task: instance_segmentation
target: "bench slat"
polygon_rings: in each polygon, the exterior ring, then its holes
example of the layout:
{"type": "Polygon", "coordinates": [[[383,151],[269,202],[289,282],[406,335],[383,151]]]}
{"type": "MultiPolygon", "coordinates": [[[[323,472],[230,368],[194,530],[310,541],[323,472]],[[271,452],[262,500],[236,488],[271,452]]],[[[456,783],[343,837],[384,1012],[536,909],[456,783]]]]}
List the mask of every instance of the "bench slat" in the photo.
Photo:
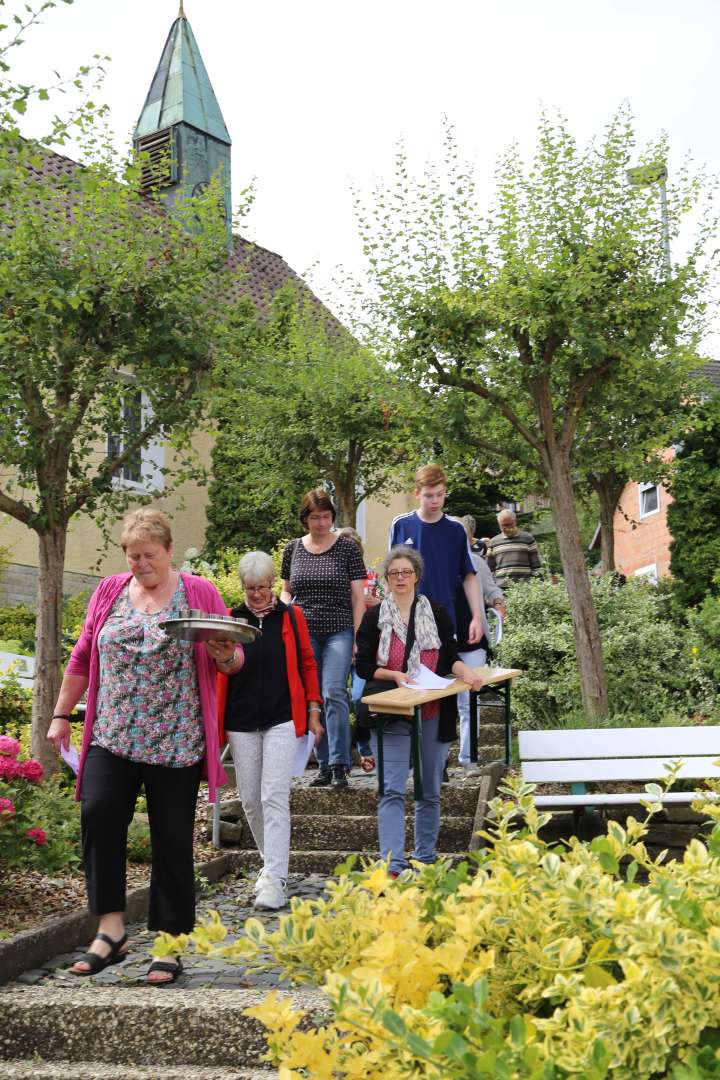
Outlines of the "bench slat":
{"type": "Polygon", "coordinates": [[[720,758],[720,726],[702,727],[668,727],[621,729],[558,729],[547,731],[519,731],[519,748],[521,760],[555,760],[585,758],[646,757],[650,752],[653,756],[684,757],[695,755],[714,755],[720,758]]]}
{"type": "Polygon", "coordinates": [[[711,793],[706,792],[669,792],[660,800],[655,797],[643,792],[636,792],[620,794],[611,794],[589,793],[582,795],[562,795],[534,796],[534,803],[539,808],[570,808],[582,806],[638,805],[640,801],[653,802],[660,801],[664,804],[688,804],[700,798],[711,800],[711,793]]]}
{"type": "MultiPolygon", "coordinates": [[[[532,761],[522,761],[522,778],[530,783],[549,782],[569,783],[581,781],[664,780],[667,776],[665,765],[678,759],[655,757],[640,759],[624,759],[532,761]]],[[[684,759],[677,775],[682,778],[720,777],[720,767],[714,764],[716,757],[694,757],[684,759]]]]}

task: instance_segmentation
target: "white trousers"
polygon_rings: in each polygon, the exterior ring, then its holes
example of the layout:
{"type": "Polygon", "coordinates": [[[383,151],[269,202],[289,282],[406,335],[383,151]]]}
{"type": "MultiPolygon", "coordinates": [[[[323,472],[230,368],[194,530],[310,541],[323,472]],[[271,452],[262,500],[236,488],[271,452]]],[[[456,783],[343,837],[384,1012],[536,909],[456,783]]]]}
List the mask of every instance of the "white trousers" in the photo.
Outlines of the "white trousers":
{"type": "Polygon", "coordinates": [[[258,849],[263,858],[266,877],[286,880],[288,872],[291,825],[289,798],[293,763],[296,746],[295,724],[288,722],[263,731],[249,732],[226,732],[235,767],[238,789],[245,815],[258,849]]]}
{"type": "MultiPolygon", "coordinates": [[[[460,737],[459,758],[460,764],[470,764],[470,713],[469,690],[458,695],[457,699],[460,722],[460,737]]],[[[486,661],[486,650],[481,648],[470,651],[458,653],[460,659],[470,667],[483,666],[486,661]]]]}

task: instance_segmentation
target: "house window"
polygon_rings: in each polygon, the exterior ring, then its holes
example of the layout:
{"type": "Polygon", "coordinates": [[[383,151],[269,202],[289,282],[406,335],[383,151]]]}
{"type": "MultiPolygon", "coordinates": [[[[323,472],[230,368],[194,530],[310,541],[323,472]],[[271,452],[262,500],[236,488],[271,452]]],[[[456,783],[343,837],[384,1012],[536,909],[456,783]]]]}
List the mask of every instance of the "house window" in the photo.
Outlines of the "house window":
{"type": "MultiPolygon", "coordinates": [[[[155,439],[134,451],[114,475],[113,482],[116,487],[132,488],[145,493],[161,491],[164,485],[162,469],[163,465],[163,447],[159,439],[155,439]]],[[[109,434],[107,441],[107,454],[110,459],[122,453],[126,442],[139,435],[152,417],[152,410],[145,394],[137,387],[128,386],[122,400],[122,434],[109,434]]]]}
{"type": "Polygon", "coordinates": [[[639,483],[639,515],[641,520],[660,511],[660,490],[659,485],[652,483],[639,483]]]}
{"type": "Polygon", "coordinates": [[[644,577],[651,581],[654,585],[658,583],[658,576],[657,563],[649,564],[634,571],[634,577],[644,577]]]}

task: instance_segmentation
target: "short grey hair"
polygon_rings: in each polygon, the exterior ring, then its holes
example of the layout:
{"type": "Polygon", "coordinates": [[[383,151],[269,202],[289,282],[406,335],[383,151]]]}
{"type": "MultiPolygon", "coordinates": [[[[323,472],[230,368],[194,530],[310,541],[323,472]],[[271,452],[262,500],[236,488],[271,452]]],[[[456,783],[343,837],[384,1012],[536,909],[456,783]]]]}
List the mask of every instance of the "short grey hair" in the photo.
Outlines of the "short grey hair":
{"type": "Polygon", "coordinates": [[[266,553],[262,551],[250,551],[241,558],[238,567],[238,574],[242,581],[256,584],[266,581],[273,582],[275,577],[275,568],[272,558],[266,553]]]}
{"type": "Polygon", "coordinates": [[[390,549],[385,557],[381,566],[381,574],[386,580],[389,569],[393,562],[399,559],[405,559],[410,562],[417,577],[418,582],[421,580],[424,572],[424,561],[420,553],[412,547],[404,545],[397,545],[390,549]]]}

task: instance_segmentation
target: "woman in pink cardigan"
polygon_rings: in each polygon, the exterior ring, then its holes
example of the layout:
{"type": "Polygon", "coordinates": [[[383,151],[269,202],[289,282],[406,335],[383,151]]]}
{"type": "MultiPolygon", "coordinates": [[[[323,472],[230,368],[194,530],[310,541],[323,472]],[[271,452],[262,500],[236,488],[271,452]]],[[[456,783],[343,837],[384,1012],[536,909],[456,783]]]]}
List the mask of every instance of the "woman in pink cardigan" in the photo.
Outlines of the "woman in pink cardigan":
{"type": "MultiPolygon", "coordinates": [[[[221,640],[195,644],[169,638],[157,624],[193,608],[225,615],[225,604],[211,581],[177,572],[172,565],[172,542],[169,520],[158,510],[143,508],[125,515],[120,541],[131,572],[104,578],[91,598],[82,633],[68,663],[47,737],[57,750],[70,741],[69,714],[87,690],[87,705],[76,793],[81,802],[83,849],[89,909],[99,916],[98,931],[86,954],[69,969],[77,975],[92,975],[127,956],[127,938],[124,925],[127,832],[140,788],[144,785],[152,842],[152,865],[148,929],[176,934],[190,932],[195,922],[193,835],[200,777],[207,778],[211,802],[225,777],[219,760],[215,694],[216,672],[233,675],[244,663],[243,647],[221,640]]],[[[154,984],[173,982],[181,971],[180,961],[153,961],[146,980],[154,984]]]]}

